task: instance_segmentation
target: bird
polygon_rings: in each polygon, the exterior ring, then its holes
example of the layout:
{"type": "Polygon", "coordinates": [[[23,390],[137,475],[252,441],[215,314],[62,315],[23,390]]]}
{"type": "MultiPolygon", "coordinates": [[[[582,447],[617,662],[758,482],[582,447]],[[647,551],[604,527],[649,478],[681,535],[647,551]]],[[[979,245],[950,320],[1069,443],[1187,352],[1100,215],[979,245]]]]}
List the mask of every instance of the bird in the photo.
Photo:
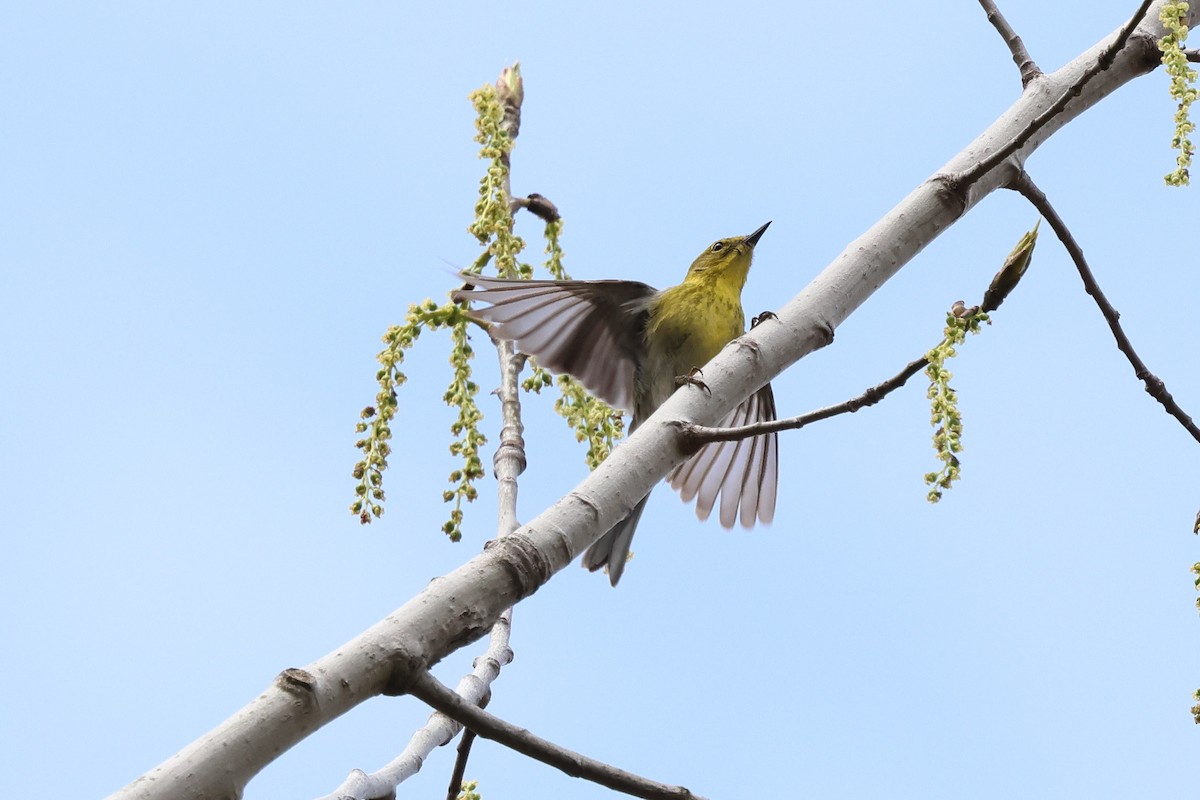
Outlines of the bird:
{"type": "MultiPolygon", "coordinates": [[[[660,291],[642,282],[627,280],[531,280],[496,278],[460,273],[466,285],[451,294],[457,302],[483,301],[490,306],[470,309],[470,317],[485,326],[494,339],[509,341],[551,372],[568,374],[609,405],[632,413],[631,433],[682,385],[707,386],[695,374],[729,342],[743,334],[745,321],[741,298],[756,246],[771,221],[748,235],[715,240],[692,262],[681,284],[660,291]]],[[[695,499],[697,517],[706,520],[720,497],[719,520],[728,530],[739,517],[744,528],[773,520],[778,478],[778,446],[775,432],[737,441],[708,443],[667,477],[686,503],[695,499]]],[[[623,574],[634,533],[650,494],[586,551],[581,564],[592,572],[604,567],[614,588],[623,574]]],[[[770,383],[751,395],[721,421],[722,428],[776,420],[776,407],[770,383]]]]}

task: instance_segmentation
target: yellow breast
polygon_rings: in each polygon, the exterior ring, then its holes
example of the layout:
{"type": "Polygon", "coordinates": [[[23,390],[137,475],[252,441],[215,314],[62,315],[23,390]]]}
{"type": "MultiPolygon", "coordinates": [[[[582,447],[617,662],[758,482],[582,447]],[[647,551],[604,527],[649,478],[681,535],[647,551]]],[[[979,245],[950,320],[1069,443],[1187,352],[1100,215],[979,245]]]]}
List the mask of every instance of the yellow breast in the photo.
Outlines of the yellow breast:
{"type": "Polygon", "coordinates": [[[658,300],[651,308],[645,332],[646,358],[639,371],[643,403],[638,416],[644,417],[664,402],[675,389],[675,377],[688,374],[693,367],[701,367],[710,360],[730,341],[744,332],[744,316],[740,301],[740,292],[728,288],[715,281],[695,281],[682,284],[663,291],[658,300]]]}

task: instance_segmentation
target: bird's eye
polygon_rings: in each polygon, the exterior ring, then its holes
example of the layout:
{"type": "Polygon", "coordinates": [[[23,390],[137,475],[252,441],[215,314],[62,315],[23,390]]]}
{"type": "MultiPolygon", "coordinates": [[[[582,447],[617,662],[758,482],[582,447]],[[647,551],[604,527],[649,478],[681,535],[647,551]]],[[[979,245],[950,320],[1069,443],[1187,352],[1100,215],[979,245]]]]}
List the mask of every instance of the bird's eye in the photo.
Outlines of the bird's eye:
{"type": "Polygon", "coordinates": [[[718,241],[711,246],[711,252],[715,253],[721,251],[725,246],[723,242],[718,241]]]}

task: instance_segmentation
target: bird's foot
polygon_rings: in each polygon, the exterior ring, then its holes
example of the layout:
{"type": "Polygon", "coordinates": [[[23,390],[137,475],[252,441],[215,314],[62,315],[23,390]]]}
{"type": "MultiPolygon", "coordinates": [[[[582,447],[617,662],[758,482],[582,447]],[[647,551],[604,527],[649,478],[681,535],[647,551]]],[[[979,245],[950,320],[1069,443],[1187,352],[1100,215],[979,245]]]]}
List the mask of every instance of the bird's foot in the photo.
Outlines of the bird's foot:
{"type": "Polygon", "coordinates": [[[703,389],[707,393],[711,396],[711,391],[707,385],[703,381],[695,376],[704,374],[698,367],[692,367],[688,374],[684,376],[675,376],[675,383],[677,387],[685,385],[693,385],[703,389]]]}
{"type": "Polygon", "coordinates": [[[773,319],[778,320],[778,317],[776,313],[772,311],[765,311],[755,316],[751,320],[750,326],[752,330],[754,328],[759,324],[768,319],[773,319]]]}

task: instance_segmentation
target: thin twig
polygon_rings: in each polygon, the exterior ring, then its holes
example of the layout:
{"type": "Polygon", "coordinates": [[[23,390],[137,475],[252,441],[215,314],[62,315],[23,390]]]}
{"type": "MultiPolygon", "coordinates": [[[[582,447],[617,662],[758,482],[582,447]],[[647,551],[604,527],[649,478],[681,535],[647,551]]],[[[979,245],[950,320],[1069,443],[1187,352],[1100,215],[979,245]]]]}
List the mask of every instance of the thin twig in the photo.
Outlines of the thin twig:
{"type": "Polygon", "coordinates": [[[874,405],[893,391],[901,387],[912,377],[930,364],[924,357],[911,362],[896,375],[865,391],[858,396],[837,404],[812,411],[802,415],[785,419],[727,428],[715,428],[683,422],[678,423],[690,446],[698,447],[709,442],[734,441],[758,435],[803,428],[809,424],[874,405]]]}
{"type": "Polygon", "coordinates": [[[972,183],[1010,157],[1024,146],[1032,136],[1062,111],[1071,100],[1079,95],[1084,85],[1102,71],[1107,70],[1145,15],[1155,0],[1144,0],[1131,19],[1121,28],[1115,40],[1104,51],[1093,66],[1088,68],[1075,83],[1068,87],[1058,99],[1042,113],[1032,120],[1025,129],[1006,144],[968,170],[954,177],[954,182],[961,185],[972,183]]]}
{"type": "Polygon", "coordinates": [[[473,743],[477,736],[471,729],[465,729],[458,745],[455,763],[447,792],[447,800],[456,800],[462,792],[462,788],[467,764],[473,743]]]}
{"type": "Polygon", "coordinates": [[[1042,70],[1035,63],[1020,37],[1009,24],[993,0],[979,0],[986,13],[987,19],[996,29],[1008,47],[1014,62],[1019,69],[1023,89],[1043,74],[1042,70]]]}
{"type": "Polygon", "coordinates": [[[1073,260],[1083,282],[1086,293],[1092,296],[1109,326],[1119,348],[1129,361],[1134,370],[1136,377],[1144,383],[1146,391],[1160,403],[1196,440],[1200,443],[1200,430],[1189,415],[1177,404],[1162,380],[1152,373],[1135,351],[1131,341],[1119,323],[1120,314],[1107,299],[1086,261],[1081,248],[1044,193],[1037,187],[1028,174],[1023,171],[1014,180],[1011,187],[1027,199],[1049,223],[1073,260]]]}
{"type": "Polygon", "coordinates": [[[428,673],[422,673],[408,688],[410,694],[483,737],[497,742],[518,752],[559,769],[569,775],[586,779],[615,790],[649,800],[704,800],[685,788],[656,782],[569,750],[499,718],[467,702],[428,673]]]}

